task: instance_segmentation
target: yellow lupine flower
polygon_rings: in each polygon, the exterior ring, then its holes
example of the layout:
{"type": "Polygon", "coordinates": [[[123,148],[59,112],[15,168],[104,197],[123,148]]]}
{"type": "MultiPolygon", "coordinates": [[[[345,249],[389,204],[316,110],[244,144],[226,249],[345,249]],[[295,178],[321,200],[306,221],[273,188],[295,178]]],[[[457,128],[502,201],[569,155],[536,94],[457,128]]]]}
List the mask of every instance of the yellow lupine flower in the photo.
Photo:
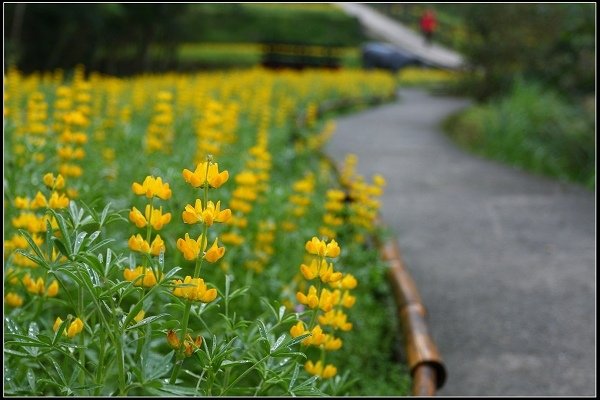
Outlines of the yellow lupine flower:
{"type": "Polygon", "coordinates": [[[333,351],[339,350],[342,347],[343,343],[341,339],[340,338],[336,338],[331,335],[327,335],[327,337],[323,345],[324,350],[333,351]]]}
{"type": "Polygon", "coordinates": [[[196,199],[195,204],[193,207],[189,204],[186,205],[181,217],[185,223],[192,224],[199,222],[204,224],[207,226],[211,226],[215,222],[223,223],[228,221],[231,217],[231,209],[220,210],[220,201],[217,202],[216,206],[212,201],[208,201],[205,208],[202,207],[202,203],[200,199],[196,199]]]}
{"type": "Polygon", "coordinates": [[[53,192],[51,195],[50,199],[48,201],[48,207],[54,209],[60,209],[65,208],[68,206],[69,202],[69,198],[62,194],[59,195],[57,192],[53,192]]]}
{"type": "Polygon", "coordinates": [[[145,311],[143,309],[138,312],[138,314],[134,317],[134,321],[137,323],[144,319],[145,315],[145,311]]]}
{"type": "Polygon", "coordinates": [[[135,227],[141,228],[145,227],[147,225],[147,221],[143,214],[135,207],[133,207],[129,214],[129,219],[137,226],[135,227]]]}
{"type": "Polygon", "coordinates": [[[340,253],[340,249],[336,241],[332,239],[327,245],[324,241],[320,240],[316,237],[314,237],[306,243],[305,248],[310,254],[318,255],[322,257],[328,257],[333,258],[337,257],[340,253]]]}
{"type": "Polygon", "coordinates": [[[348,273],[348,274],[343,275],[345,276],[340,280],[334,282],[330,282],[329,284],[332,288],[347,289],[354,289],[357,285],[358,283],[356,279],[353,275],[348,273]]]}
{"type": "Polygon", "coordinates": [[[179,280],[175,280],[174,283],[176,286],[172,292],[175,296],[195,301],[200,301],[206,303],[213,301],[217,295],[216,288],[208,289],[202,278],[191,278],[190,276],[186,276],[183,281],[179,280]],[[177,286],[184,284],[187,286],[177,286]]]}
{"type": "Polygon", "coordinates": [[[67,330],[67,337],[72,338],[78,334],[82,331],[84,327],[84,323],[83,322],[80,318],[76,318],[70,325],[67,330]]]}
{"type": "Polygon", "coordinates": [[[53,280],[51,284],[48,287],[46,291],[46,295],[49,297],[55,297],[58,293],[59,289],[59,285],[57,280],[53,280]]]}
{"type": "Polygon", "coordinates": [[[59,329],[60,325],[64,322],[60,317],[57,317],[54,324],[53,325],[53,331],[55,332],[59,329]]]}
{"type": "Polygon", "coordinates": [[[44,195],[39,191],[38,191],[32,202],[30,204],[30,208],[35,209],[40,208],[47,207],[47,201],[44,195]]]}
{"type": "Polygon", "coordinates": [[[319,304],[319,298],[317,295],[317,288],[312,285],[311,285],[307,294],[305,296],[305,294],[301,292],[297,292],[296,297],[297,300],[302,304],[306,305],[310,308],[312,309],[316,308],[319,304]]]}
{"type": "Polygon", "coordinates": [[[218,247],[217,242],[217,238],[215,238],[215,240],[212,245],[206,252],[206,253],[204,257],[208,262],[213,263],[217,261],[221,258],[222,258],[225,252],[225,248],[223,247],[218,247]]]}
{"type": "Polygon", "coordinates": [[[160,251],[165,252],[166,248],[164,242],[160,236],[161,235],[156,235],[156,236],[150,246],[150,254],[157,256],[162,252],[160,251]]]}
{"type": "Polygon", "coordinates": [[[245,239],[241,236],[238,234],[234,232],[228,232],[220,235],[221,241],[226,244],[230,244],[236,246],[244,243],[245,239]]]}
{"type": "Polygon", "coordinates": [[[149,205],[147,205],[145,211],[145,220],[149,221],[152,226],[156,230],[161,230],[164,226],[170,222],[171,218],[171,213],[162,214],[162,207],[157,209],[153,208],[149,205]]]}
{"type": "Polygon", "coordinates": [[[152,287],[157,284],[157,280],[153,270],[150,268],[146,268],[139,266],[134,269],[126,268],[124,270],[124,279],[127,281],[135,281],[134,286],[152,287]],[[141,275],[145,275],[142,279],[138,279],[141,275]]]}
{"type": "Polygon", "coordinates": [[[340,329],[343,331],[348,331],[352,329],[352,323],[347,322],[347,315],[343,311],[339,310],[332,310],[322,315],[321,314],[318,318],[319,323],[323,325],[331,325],[336,329],[340,329]]]}
{"type": "MultiPolygon", "coordinates": [[[[62,334],[72,338],[78,334],[82,331],[84,327],[84,323],[80,318],[76,318],[69,326],[62,334]]],[[[57,317],[53,326],[53,331],[56,332],[59,328],[63,321],[60,317],[57,317]]]]}
{"type": "Polygon", "coordinates": [[[151,198],[155,196],[165,200],[169,199],[171,197],[172,193],[168,183],[163,183],[162,178],[160,177],[147,176],[141,185],[135,181],[132,185],[133,192],[137,195],[144,195],[148,198],[151,198]]]}
{"type": "Polygon", "coordinates": [[[26,197],[21,197],[17,196],[16,198],[15,196],[14,203],[15,207],[19,209],[28,209],[30,206],[30,199],[26,197]]]}
{"type": "Polygon", "coordinates": [[[40,277],[38,277],[35,281],[31,278],[30,274],[26,274],[23,279],[22,281],[27,291],[33,294],[43,295],[45,291],[45,287],[44,280],[40,277]]]}
{"type": "Polygon", "coordinates": [[[304,324],[302,321],[298,321],[296,325],[292,326],[290,329],[290,333],[293,339],[303,334],[308,332],[305,328],[304,324]]]}
{"type": "Polygon", "coordinates": [[[22,296],[18,294],[13,292],[10,292],[5,295],[5,303],[11,307],[20,307],[22,306],[24,301],[22,296]]]}
{"type": "Polygon", "coordinates": [[[186,233],[184,238],[179,238],[177,241],[177,247],[183,254],[186,260],[192,261],[197,259],[201,251],[203,251],[207,244],[206,240],[201,233],[197,240],[190,238],[188,233],[186,233]]]}
{"type": "Polygon", "coordinates": [[[194,172],[187,169],[184,169],[182,173],[185,182],[196,188],[203,186],[207,182],[212,188],[218,188],[224,184],[228,180],[229,176],[228,171],[219,172],[218,167],[218,163],[202,162],[197,165],[197,166],[194,172]]]}
{"type": "Polygon", "coordinates": [[[132,235],[129,240],[128,243],[130,249],[134,251],[145,253],[149,253],[150,251],[150,244],[146,241],[143,238],[140,234],[136,234],[138,235],[132,235]]]}
{"type": "Polygon", "coordinates": [[[64,177],[60,174],[58,174],[55,178],[52,173],[48,173],[43,176],[43,182],[48,188],[60,190],[64,188],[65,184],[65,182],[64,177]]]}

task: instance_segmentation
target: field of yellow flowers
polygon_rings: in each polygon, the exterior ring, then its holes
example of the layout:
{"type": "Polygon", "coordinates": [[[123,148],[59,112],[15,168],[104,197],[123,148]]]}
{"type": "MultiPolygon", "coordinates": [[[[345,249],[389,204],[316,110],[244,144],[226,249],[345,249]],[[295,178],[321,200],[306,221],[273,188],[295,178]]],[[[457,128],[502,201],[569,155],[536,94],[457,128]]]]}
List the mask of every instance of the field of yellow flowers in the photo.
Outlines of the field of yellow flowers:
{"type": "Polygon", "coordinates": [[[4,106],[4,356],[4,386],[6,395],[160,395],[323,395],[406,394],[408,383],[406,372],[395,359],[398,328],[383,266],[370,241],[385,180],[380,176],[364,178],[355,173],[356,157],[349,155],[339,175],[322,156],[321,148],[336,128],[333,122],[319,117],[318,106],[326,101],[393,97],[396,81],[384,72],[342,71],[270,72],[262,69],[182,75],[168,74],[119,78],[85,73],[81,66],[67,80],[60,71],[24,76],[10,68],[5,77],[4,106]]]}

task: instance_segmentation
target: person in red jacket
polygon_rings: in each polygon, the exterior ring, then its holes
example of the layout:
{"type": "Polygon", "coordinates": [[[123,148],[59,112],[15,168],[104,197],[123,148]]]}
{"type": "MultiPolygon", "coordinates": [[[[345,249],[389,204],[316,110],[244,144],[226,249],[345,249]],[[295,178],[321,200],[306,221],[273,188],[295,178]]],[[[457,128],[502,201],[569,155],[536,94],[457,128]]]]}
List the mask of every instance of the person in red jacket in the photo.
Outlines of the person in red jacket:
{"type": "Polygon", "coordinates": [[[424,13],[421,18],[420,23],[421,30],[425,38],[427,44],[430,45],[432,41],[433,34],[437,26],[437,22],[435,14],[432,9],[427,9],[424,13]]]}

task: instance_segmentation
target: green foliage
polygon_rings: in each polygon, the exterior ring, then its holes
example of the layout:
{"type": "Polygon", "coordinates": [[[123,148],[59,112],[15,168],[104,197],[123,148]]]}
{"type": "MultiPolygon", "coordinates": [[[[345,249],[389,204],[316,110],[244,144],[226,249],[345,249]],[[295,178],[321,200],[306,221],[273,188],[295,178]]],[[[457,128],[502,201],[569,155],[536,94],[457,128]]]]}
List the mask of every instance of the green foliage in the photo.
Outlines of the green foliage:
{"type": "MultiPolygon", "coordinates": [[[[334,7],[308,5],[212,4],[174,4],[170,3],[152,4],[114,3],[61,5],[57,4],[13,3],[5,6],[5,42],[7,46],[7,63],[27,72],[39,70],[70,69],[77,64],[83,64],[94,70],[110,74],[130,74],[142,71],[158,71],[223,66],[220,62],[208,62],[203,66],[178,59],[178,48],[183,43],[211,42],[220,43],[251,43],[276,42],[331,46],[356,46],[363,38],[358,21],[334,7]]],[[[249,65],[245,59],[240,66],[249,65]]],[[[232,63],[225,61],[226,67],[232,63]]]]}
{"type": "Polygon", "coordinates": [[[449,120],[447,126],[451,135],[460,144],[478,153],[539,173],[583,184],[590,188],[595,187],[595,149],[594,118],[593,114],[584,112],[581,107],[571,104],[554,92],[544,89],[539,85],[518,82],[509,95],[486,105],[475,106],[449,120]]]}
{"type": "Polygon", "coordinates": [[[475,96],[481,100],[506,92],[517,77],[536,80],[569,94],[585,94],[593,92],[595,79],[594,73],[595,57],[595,13],[593,4],[550,4],[546,3],[526,4],[472,4],[464,5],[464,19],[468,36],[461,50],[467,57],[477,75],[472,75],[476,82],[471,87],[475,96]]]}

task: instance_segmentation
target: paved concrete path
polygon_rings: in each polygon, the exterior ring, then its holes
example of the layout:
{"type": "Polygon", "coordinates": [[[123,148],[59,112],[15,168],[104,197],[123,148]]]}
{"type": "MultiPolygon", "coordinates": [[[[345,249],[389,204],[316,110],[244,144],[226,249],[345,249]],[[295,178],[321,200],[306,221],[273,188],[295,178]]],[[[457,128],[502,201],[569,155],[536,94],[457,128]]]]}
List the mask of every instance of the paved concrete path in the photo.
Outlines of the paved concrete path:
{"type": "Polygon", "coordinates": [[[372,35],[389,42],[412,54],[416,55],[424,61],[434,66],[445,68],[456,69],[461,67],[464,62],[463,57],[459,54],[451,50],[437,44],[427,45],[422,36],[398,22],[388,17],[366,5],[358,3],[333,3],[341,8],[349,14],[358,18],[362,26],[366,28],[372,35]]]}
{"type": "Polygon", "coordinates": [[[448,368],[448,381],[438,395],[456,396],[565,395],[595,395],[595,193],[576,186],[559,183],[470,155],[457,148],[439,129],[442,118],[467,105],[467,101],[445,97],[433,97],[421,90],[401,90],[398,102],[339,119],[337,131],[326,150],[339,163],[349,151],[358,155],[358,171],[369,179],[373,173],[382,173],[389,181],[383,199],[382,218],[396,234],[405,264],[416,282],[429,313],[430,329],[448,368]]]}

